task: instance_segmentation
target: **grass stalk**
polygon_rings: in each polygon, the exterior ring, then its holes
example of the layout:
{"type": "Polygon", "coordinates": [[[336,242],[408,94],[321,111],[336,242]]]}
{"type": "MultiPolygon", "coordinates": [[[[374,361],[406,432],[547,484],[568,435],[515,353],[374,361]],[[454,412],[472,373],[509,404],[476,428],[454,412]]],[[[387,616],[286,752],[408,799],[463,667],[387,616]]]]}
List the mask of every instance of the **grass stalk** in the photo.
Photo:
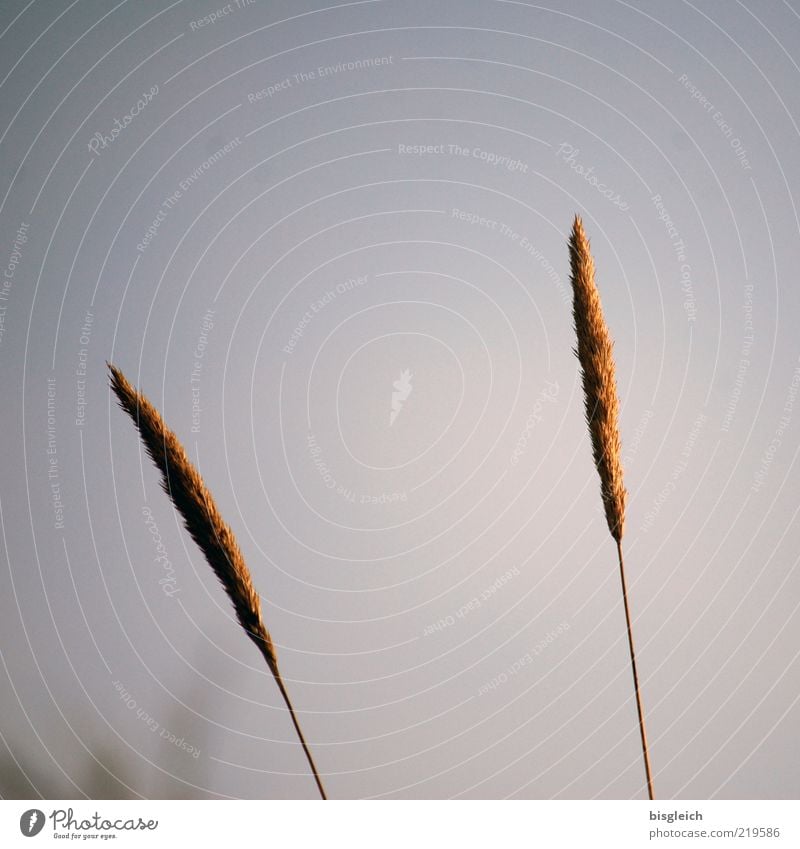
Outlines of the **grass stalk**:
{"type": "Polygon", "coordinates": [[[623,480],[622,454],[618,423],[619,409],[612,340],[604,318],[600,297],[595,281],[595,267],[581,219],[576,215],[569,241],[573,303],[573,316],[577,340],[576,354],[580,363],[584,393],[585,417],[590,432],[594,461],[599,475],[607,525],[617,547],[627,632],[645,771],[649,799],[654,800],[654,790],[646,734],[644,714],[636,662],[622,548],[627,494],[623,480]]]}
{"type": "Polygon", "coordinates": [[[232,530],[222,518],[211,494],[174,432],[168,428],[158,411],[141,392],[136,391],[119,369],[108,362],[112,388],[122,409],[130,416],[137,428],[147,452],[161,473],[161,485],[184,521],[184,525],[204,555],[232,602],[240,625],[262,654],[284,700],[322,799],[328,798],[301,729],[278,667],[277,657],[272,639],[262,619],[259,595],[254,586],[250,572],[232,530]]]}

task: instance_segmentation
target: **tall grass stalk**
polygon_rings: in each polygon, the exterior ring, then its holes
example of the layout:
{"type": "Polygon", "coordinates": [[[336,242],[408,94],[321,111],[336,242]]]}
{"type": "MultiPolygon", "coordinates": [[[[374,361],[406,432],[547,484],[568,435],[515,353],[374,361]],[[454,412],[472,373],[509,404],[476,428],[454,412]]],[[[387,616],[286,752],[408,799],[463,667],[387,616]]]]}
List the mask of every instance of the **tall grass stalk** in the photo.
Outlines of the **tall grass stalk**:
{"type": "Polygon", "coordinates": [[[259,650],[272,674],[287,708],[322,799],[327,797],[317,769],[301,729],[278,667],[277,657],[272,639],[262,619],[259,595],[254,586],[250,572],[232,531],[222,518],[211,494],[177,437],[166,425],[158,411],[141,392],[136,391],[119,369],[109,363],[111,386],[122,408],[133,420],[149,455],[162,475],[162,487],[182,517],[186,528],[204,555],[232,602],[240,625],[259,650]]]}
{"type": "Polygon", "coordinates": [[[600,479],[602,497],[609,531],[616,542],[631,664],[649,800],[655,799],[646,733],[644,714],[636,662],[622,547],[627,493],[623,481],[622,451],[618,425],[619,410],[612,339],[604,319],[599,293],[595,283],[595,267],[581,219],[576,215],[569,241],[574,322],[577,339],[576,353],[581,367],[584,395],[586,420],[590,433],[594,460],[600,479]]]}

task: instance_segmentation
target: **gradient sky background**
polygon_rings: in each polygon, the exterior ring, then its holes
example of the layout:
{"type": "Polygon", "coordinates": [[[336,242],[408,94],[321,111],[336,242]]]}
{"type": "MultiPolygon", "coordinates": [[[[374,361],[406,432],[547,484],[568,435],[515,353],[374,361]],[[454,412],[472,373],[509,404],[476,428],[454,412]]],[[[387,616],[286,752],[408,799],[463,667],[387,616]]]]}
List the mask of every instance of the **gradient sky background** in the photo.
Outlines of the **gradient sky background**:
{"type": "Polygon", "coordinates": [[[583,412],[572,329],[566,239],[576,211],[590,234],[606,316],[615,339],[629,508],[624,546],[657,795],[666,798],[796,798],[800,792],[800,592],[797,458],[800,447],[799,223],[795,189],[800,183],[800,3],[561,0],[557,2],[368,0],[335,4],[251,0],[198,27],[224,3],[1,1],[0,358],[1,392],[0,793],[26,797],[314,797],[315,789],[277,690],[198,550],[184,533],[128,418],[112,403],[104,362],[111,359],[156,403],[201,470],[249,561],[289,689],[332,798],[642,798],[644,782],[615,550],[605,525],[583,412]],[[393,385],[407,369],[411,389],[391,425],[393,385]],[[164,542],[172,572],[158,562],[146,509],[164,542]]]}

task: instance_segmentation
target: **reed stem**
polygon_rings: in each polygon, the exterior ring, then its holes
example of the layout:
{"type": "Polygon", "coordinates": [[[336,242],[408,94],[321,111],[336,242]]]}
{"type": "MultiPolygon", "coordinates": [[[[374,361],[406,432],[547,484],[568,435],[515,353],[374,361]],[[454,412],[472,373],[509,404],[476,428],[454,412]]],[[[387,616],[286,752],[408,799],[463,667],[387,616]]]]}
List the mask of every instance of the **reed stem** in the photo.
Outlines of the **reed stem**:
{"type": "Polygon", "coordinates": [[[284,699],[322,798],[327,798],[279,671],[277,657],[271,637],[262,619],[260,598],[233,532],[222,518],[211,494],[175,433],[169,429],[158,411],[141,392],[136,391],[120,370],[108,363],[112,388],[122,408],[132,419],[151,458],[161,473],[162,487],[183,519],[185,527],[199,547],[233,604],[240,625],[262,654],[284,699]]]}
{"type": "Polygon", "coordinates": [[[322,800],[327,800],[327,796],[313,758],[298,721],[291,701],[283,682],[282,677],[279,672],[274,671],[274,679],[283,698],[298,737],[311,770],[322,800]]]}
{"type": "Polygon", "coordinates": [[[638,716],[643,757],[649,798],[652,802],[655,798],[650,764],[643,709],[636,663],[631,621],[628,600],[621,540],[617,540],[617,547],[623,598],[631,663],[638,716]]]}

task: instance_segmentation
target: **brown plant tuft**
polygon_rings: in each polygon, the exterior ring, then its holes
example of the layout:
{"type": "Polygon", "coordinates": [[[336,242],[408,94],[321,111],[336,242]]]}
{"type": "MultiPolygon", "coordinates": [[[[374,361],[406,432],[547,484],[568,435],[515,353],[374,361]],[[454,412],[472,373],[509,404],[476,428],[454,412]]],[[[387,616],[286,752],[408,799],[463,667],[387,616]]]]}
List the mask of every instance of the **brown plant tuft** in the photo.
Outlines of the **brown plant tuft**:
{"type": "Polygon", "coordinates": [[[623,482],[623,471],[621,459],[621,443],[618,426],[618,400],[613,353],[613,343],[603,316],[600,298],[594,279],[594,263],[580,217],[576,215],[569,243],[573,297],[573,315],[577,339],[576,353],[581,366],[585,403],[585,417],[590,430],[594,461],[600,477],[602,495],[608,527],[614,539],[620,543],[624,532],[626,492],[623,482]]]}
{"type": "Polygon", "coordinates": [[[222,518],[211,494],[200,475],[191,462],[176,435],[166,425],[158,411],[141,392],[136,391],[119,369],[107,362],[111,377],[111,386],[122,408],[133,420],[149,455],[162,475],[162,487],[182,517],[186,528],[203,553],[232,602],[240,625],[260,650],[284,699],[323,800],[326,795],[282,680],[272,639],[262,620],[260,600],[244,558],[232,531],[222,518]]]}
{"type": "Polygon", "coordinates": [[[573,296],[573,314],[577,339],[577,354],[582,372],[586,420],[589,427],[595,464],[600,477],[602,495],[608,527],[616,542],[635,698],[636,702],[648,795],[651,801],[655,797],[646,732],[643,706],[638,676],[622,548],[627,493],[624,486],[618,418],[619,407],[613,353],[613,343],[603,316],[600,298],[594,279],[594,264],[589,245],[580,217],[576,214],[569,242],[573,296]]]}

